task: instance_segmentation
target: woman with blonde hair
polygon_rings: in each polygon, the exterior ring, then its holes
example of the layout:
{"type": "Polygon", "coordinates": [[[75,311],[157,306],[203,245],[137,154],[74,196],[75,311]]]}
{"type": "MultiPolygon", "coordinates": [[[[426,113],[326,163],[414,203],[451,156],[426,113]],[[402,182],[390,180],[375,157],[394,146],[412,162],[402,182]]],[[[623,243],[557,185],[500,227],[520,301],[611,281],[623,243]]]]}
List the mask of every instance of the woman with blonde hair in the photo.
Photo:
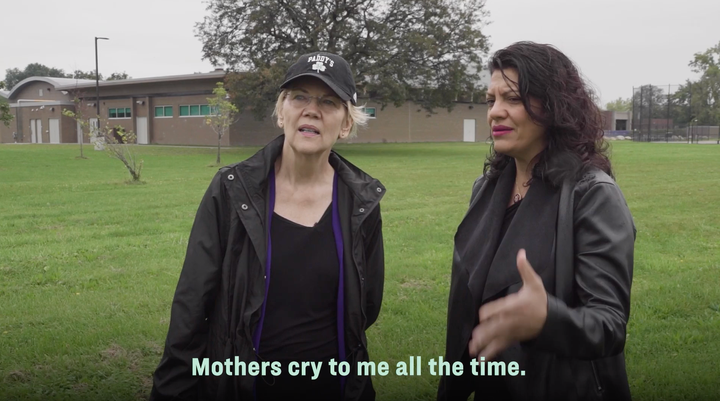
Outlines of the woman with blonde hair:
{"type": "Polygon", "coordinates": [[[373,400],[375,395],[370,378],[356,374],[357,362],[369,360],[365,330],[377,320],[383,295],[384,263],[380,201],[385,192],[384,186],[332,150],[337,140],[350,137],[368,118],[357,104],[357,93],[350,66],[341,56],[324,52],[313,52],[302,56],[288,70],[278,98],[274,115],[283,133],[245,161],[222,168],[214,178],[201,203],[190,235],[186,258],[174,298],[164,354],[154,376],[151,400],[216,400],[245,399],[264,400],[304,398],[319,400],[373,400]],[[231,374],[194,376],[194,358],[226,363],[231,374]],[[263,363],[268,369],[255,376],[233,372],[236,366],[253,362],[263,363]],[[306,362],[318,370],[297,371],[294,362],[306,362]]]}

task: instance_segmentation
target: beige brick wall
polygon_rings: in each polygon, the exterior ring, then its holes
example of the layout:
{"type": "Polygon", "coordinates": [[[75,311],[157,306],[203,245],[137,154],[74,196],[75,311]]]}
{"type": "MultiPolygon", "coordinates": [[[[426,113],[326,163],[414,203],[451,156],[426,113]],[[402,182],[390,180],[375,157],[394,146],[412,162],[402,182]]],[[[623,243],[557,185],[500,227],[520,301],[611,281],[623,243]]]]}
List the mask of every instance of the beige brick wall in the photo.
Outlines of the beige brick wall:
{"type": "MultiPolygon", "coordinates": [[[[475,142],[484,142],[491,136],[486,120],[487,106],[483,104],[472,104],[458,103],[454,109],[449,112],[445,109],[436,109],[434,114],[429,114],[420,106],[409,102],[399,107],[388,105],[383,110],[379,104],[362,100],[358,103],[367,107],[375,107],[377,117],[368,121],[367,127],[360,128],[356,137],[347,141],[351,143],[419,142],[457,142],[463,140],[463,127],[465,119],[475,119],[475,142]]],[[[263,121],[256,121],[249,111],[241,115],[238,122],[231,129],[231,145],[236,146],[246,145],[253,146],[260,146],[268,142],[281,133],[280,129],[276,127],[269,114],[263,121]]]]}

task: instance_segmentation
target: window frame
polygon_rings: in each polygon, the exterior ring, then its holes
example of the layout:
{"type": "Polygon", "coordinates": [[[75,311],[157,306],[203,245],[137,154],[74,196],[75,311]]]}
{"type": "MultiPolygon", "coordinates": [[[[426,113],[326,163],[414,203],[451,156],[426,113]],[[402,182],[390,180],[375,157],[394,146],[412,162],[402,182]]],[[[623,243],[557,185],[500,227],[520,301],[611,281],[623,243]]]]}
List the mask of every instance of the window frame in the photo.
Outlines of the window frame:
{"type": "Polygon", "coordinates": [[[108,108],[108,119],[131,119],[132,117],[132,112],[131,108],[121,107],[116,107],[112,108],[108,108]],[[122,116],[119,116],[118,110],[122,110],[122,116]],[[115,112],[115,116],[113,118],[112,114],[113,110],[115,112]]]}
{"type": "Polygon", "coordinates": [[[368,116],[368,119],[377,119],[377,112],[376,107],[371,107],[363,106],[362,108],[364,113],[368,116]],[[370,115],[367,111],[368,109],[372,109],[372,115],[370,115]]]}
{"type": "Polygon", "coordinates": [[[205,118],[213,115],[212,108],[209,104],[205,103],[206,104],[182,104],[178,106],[179,117],[184,118],[205,118]],[[184,115],[182,113],[182,108],[185,107],[188,114],[184,115]],[[203,110],[203,106],[207,109],[206,111],[210,114],[202,114],[203,110]],[[192,114],[193,110],[195,106],[198,114],[192,114]]]}
{"type": "Polygon", "coordinates": [[[159,106],[154,106],[154,118],[161,119],[174,118],[174,106],[170,105],[157,105],[159,106]],[[160,107],[163,111],[163,115],[162,116],[158,116],[156,115],[158,107],[159,109],[160,107]],[[167,108],[171,108],[171,115],[166,115],[165,112],[167,108]]]}

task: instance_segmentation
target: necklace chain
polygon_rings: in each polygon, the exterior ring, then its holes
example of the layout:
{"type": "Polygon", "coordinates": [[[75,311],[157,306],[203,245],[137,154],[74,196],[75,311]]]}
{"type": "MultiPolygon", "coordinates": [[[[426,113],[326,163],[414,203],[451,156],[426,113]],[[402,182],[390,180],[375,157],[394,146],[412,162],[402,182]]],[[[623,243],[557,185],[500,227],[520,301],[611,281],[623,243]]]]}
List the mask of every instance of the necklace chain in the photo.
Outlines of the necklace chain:
{"type": "Polygon", "coordinates": [[[521,195],[519,187],[518,187],[516,183],[515,188],[517,191],[517,192],[513,197],[513,204],[514,204],[522,200],[523,198],[523,196],[521,195]]]}

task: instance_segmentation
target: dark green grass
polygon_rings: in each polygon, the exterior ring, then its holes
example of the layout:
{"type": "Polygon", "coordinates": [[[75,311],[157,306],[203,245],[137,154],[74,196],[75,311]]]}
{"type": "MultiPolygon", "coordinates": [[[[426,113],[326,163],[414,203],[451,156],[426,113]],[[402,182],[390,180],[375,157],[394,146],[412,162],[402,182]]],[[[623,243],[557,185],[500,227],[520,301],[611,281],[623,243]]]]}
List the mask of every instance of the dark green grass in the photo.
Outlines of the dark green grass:
{"type": "MultiPolygon", "coordinates": [[[[1,145],[0,154],[0,400],[130,400],[147,398],[152,372],[160,358],[168,322],[170,304],[184,256],[186,243],[198,203],[217,167],[208,167],[215,159],[213,148],[144,147],[137,149],[145,163],[142,185],[126,185],[127,173],[119,162],[86,146],[87,159],[77,159],[77,146],[1,145]]],[[[631,317],[625,358],[635,400],[688,399],[720,400],[720,146],[707,145],[615,143],[612,157],[619,184],[626,197],[638,228],[631,317]]],[[[386,257],[385,297],[380,318],[368,333],[371,358],[390,363],[390,375],[374,378],[379,400],[427,400],[434,399],[438,380],[426,368],[420,377],[396,377],[395,364],[412,356],[422,356],[424,368],[428,360],[444,354],[446,312],[453,234],[467,207],[472,182],[480,173],[488,146],[481,144],[375,144],[337,146],[338,152],[381,181],[389,189],[382,203],[386,257]]],[[[223,162],[228,164],[249,157],[257,148],[223,149],[223,162]]]]}

